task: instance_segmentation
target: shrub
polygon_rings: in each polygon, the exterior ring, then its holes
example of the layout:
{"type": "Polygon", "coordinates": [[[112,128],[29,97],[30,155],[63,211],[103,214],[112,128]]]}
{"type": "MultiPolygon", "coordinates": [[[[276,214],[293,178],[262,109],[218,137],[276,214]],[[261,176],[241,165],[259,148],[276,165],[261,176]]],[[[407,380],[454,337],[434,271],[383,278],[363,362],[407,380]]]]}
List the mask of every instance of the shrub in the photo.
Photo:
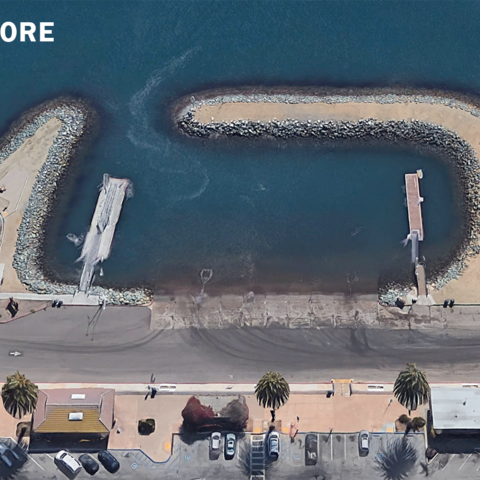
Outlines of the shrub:
{"type": "Polygon", "coordinates": [[[185,407],[182,411],[182,416],[184,420],[185,425],[190,428],[197,428],[201,426],[209,421],[214,418],[214,413],[212,407],[203,405],[198,398],[192,395],[188,401],[185,407]]]}

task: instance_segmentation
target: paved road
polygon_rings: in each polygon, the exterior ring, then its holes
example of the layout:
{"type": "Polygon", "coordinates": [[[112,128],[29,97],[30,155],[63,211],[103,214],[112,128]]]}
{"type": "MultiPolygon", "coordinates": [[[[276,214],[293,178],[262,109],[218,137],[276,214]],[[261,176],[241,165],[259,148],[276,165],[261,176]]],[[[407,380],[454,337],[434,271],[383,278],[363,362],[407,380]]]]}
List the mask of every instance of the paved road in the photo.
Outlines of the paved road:
{"type": "Polygon", "coordinates": [[[473,322],[457,328],[408,330],[341,329],[303,330],[273,329],[183,330],[149,331],[150,311],[146,308],[125,308],[109,307],[96,316],[97,307],[64,307],[60,309],[51,308],[0,326],[0,379],[18,368],[36,382],[91,382],[116,383],[149,382],[151,374],[155,374],[157,382],[254,382],[266,371],[273,369],[281,371],[290,382],[328,381],[332,378],[353,378],[358,381],[394,381],[399,369],[408,362],[416,362],[427,371],[430,381],[477,381],[480,375],[480,331],[473,322]],[[22,352],[20,356],[14,357],[8,354],[14,351],[22,352]]]}

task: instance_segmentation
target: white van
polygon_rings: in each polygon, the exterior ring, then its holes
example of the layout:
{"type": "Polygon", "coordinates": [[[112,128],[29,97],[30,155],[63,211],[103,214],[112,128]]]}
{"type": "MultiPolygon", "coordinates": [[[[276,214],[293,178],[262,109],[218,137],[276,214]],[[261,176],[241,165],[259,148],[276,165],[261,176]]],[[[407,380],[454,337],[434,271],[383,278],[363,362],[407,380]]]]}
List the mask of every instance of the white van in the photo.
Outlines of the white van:
{"type": "Polygon", "coordinates": [[[74,475],[78,474],[82,468],[79,462],[71,455],[67,452],[63,450],[60,450],[55,457],[55,462],[62,465],[70,472],[74,475]]]}

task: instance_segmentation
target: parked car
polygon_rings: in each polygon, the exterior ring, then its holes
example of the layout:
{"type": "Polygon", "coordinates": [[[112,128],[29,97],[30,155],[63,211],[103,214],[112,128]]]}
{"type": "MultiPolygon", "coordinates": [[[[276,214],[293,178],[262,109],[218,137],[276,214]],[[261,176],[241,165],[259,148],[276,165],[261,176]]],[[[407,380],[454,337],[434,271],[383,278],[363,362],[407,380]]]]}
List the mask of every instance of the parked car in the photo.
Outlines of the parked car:
{"type": "Polygon", "coordinates": [[[236,438],[235,434],[229,432],[226,436],[225,447],[225,459],[230,460],[228,459],[232,459],[235,455],[236,447],[236,438]]]}
{"type": "Polygon", "coordinates": [[[98,453],[98,459],[100,462],[105,468],[109,473],[115,473],[119,470],[120,466],[119,462],[118,461],[108,450],[105,450],[98,453]]]}
{"type": "Polygon", "coordinates": [[[10,450],[7,446],[2,443],[0,443],[0,459],[6,466],[10,468],[13,466],[13,462],[8,454],[10,450]]]}
{"type": "Polygon", "coordinates": [[[15,460],[19,460],[20,461],[21,459],[17,453],[6,445],[4,443],[0,442],[0,459],[8,468],[12,467],[15,460]]]}
{"type": "Polygon", "coordinates": [[[365,430],[362,430],[359,434],[358,440],[359,444],[359,450],[360,454],[367,455],[368,455],[369,451],[369,432],[365,430]]]}
{"type": "Polygon", "coordinates": [[[305,440],[305,466],[311,466],[316,465],[318,456],[318,438],[316,434],[307,434],[305,440]]]}
{"type": "Polygon", "coordinates": [[[276,458],[278,458],[280,449],[280,435],[278,432],[274,431],[270,434],[268,442],[269,447],[268,450],[270,456],[276,458]]]}
{"type": "Polygon", "coordinates": [[[214,432],[211,434],[210,441],[210,448],[212,452],[217,451],[220,449],[221,434],[218,432],[214,432]]]}
{"type": "Polygon", "coordinates": [[[81,464],[85,470],[85,471],[91,475],[93,475],[98,472],[99,468],[99,464],[98,463],[94,458],[87,454],[82,454],[78,459],[81,464]]]}
{"type": "Polygon", "coordinates": [[[76,475],[81,471],[82,467],[78,461],[74,457],[64,450],[60,450],[55,457],[55,463],[56,463],[66,468],[71,474],[76,475]]]}

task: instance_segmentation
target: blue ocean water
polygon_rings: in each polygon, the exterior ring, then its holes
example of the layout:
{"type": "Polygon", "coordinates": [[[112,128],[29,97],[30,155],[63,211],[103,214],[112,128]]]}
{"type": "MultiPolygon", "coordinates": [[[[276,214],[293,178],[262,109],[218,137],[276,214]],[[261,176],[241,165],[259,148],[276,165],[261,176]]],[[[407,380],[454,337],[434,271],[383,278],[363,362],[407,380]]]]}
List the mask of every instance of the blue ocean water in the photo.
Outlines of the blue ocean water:
{"type": "Polygon", "coordinates": [[[414,86],[480,93],[480,58],[478,54],[480,2],[450,1],[232,1],[81,1],[1,1],[0,21],[54,21],[54,43],[0,43],[0,130],[5,130],[22,112],[44,100],[67,94],[89,99],[100,112],[100,131],[81,159],[67,190],[61,194],[59,213],[47,235],[50,266],[62,279],[79,278],[78,250],[64,238],[67,233],[83,234],[89,225],[103,173],[133,179],[136,194],[123,209],[110,259],[104,264],[105,282],[122,285],[141,283],[166,291],[197,287],[200,268],[214,268],[211,286],[224,290],[347,290],[349,280],[360,290],[375,290],[378,277],[405,267],[410,253],[399,244],[408,231],[402,186],[404,172],[423,168],[426,177],[422,184],[426,237],[422,251],[431,265],[443,258],[459,243],[462,223],[451,169],[438,159],[407,150],[366,147],[323,149],[313,144],[213,142],[191,142],[174,132],[170,116],[170,104],[180,96],[211,87],[245,85],[414,86]]]}

